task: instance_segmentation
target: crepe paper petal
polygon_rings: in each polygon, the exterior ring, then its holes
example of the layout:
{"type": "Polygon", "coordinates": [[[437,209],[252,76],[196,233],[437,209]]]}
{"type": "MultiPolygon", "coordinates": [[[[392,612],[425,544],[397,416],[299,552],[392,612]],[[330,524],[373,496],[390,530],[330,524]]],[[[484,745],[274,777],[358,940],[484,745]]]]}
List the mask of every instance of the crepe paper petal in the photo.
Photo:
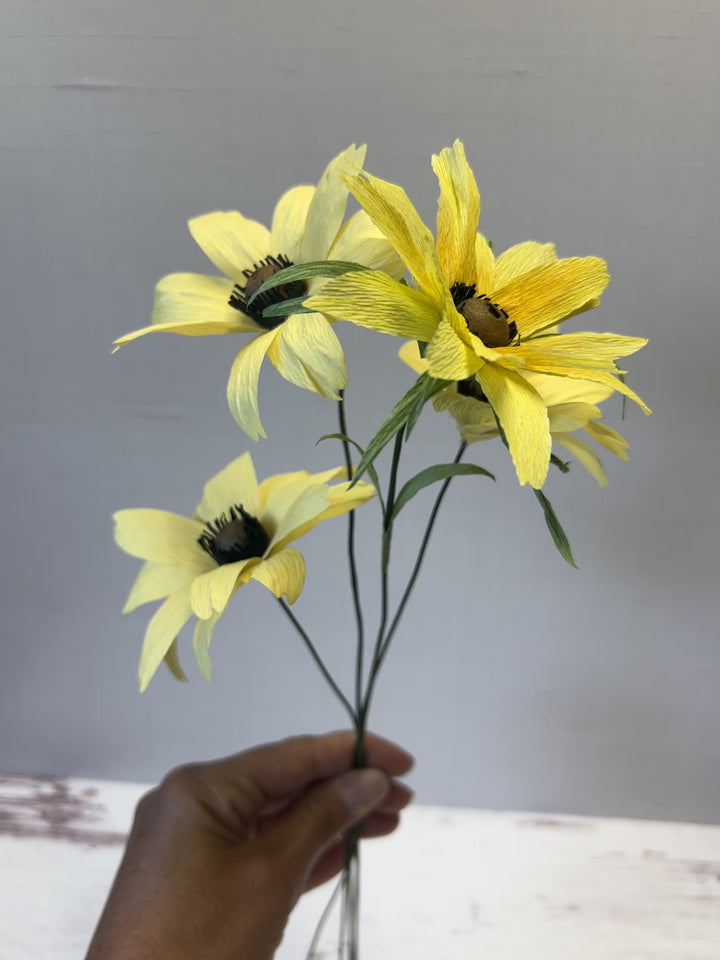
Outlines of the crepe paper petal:
{"type": "Polygon", "coordinates": [[[228,404],[233,418],[251,439],[255,440],[266,435],[259,417],[258,396],[258,381],[262,362],[270,346],[278,334],[279,327],[254,338],[239,351],[232,365],[227,387],[228,404]]]}
{"type": "Polygon", "coordinates": [[[475,285],[478,293],[490,295],[495,285],[495,261],[493,252],[488,242],[482,234],[478,233],[475,240],[475,285]]]}
{"type": "MultiPolygon", "coordinates": [[[[351,216],[342,227],[328,255],[331,260],[359,262],[371,269],[383,271],[397,281],[402,277],[406,269],[405,265],[398,256],[395,250],[376,226],[365,211],[361,210],[351,216]]],[[[310,283],[309,290],[314,293],[315,289],[310,283]]],[[[323,285],[321,281],[316,281],[318,288],[323,285]]]]}
{"type": "Polygon", "coordinates": [[[293,604],[298,597],[303,587],[305,576],[305,565],[302,555],[295,548],[289,548],[278,552],[253,568],[250,577],[267,587],[277,598],[286,595],[289,604],[293,604]]]}
{"type": "Polygon", "coordinates": [[[289,510],[297,497],[307,488],[320,484],[326,484],[333,480],[347,478],[347,471],[344,466],[313,474],[303,471],[280,474],[266,478],[259,484],[259,495],[261,506],[261,518],[264,526],[270,523],[275,531],[283,514],[289,510]]]}
{"type": "Polygon", "coordinates": [[[555,404],[580,402],[594,405],[608,398],[614,390],[607,387],[590,382],[536,373],[532,371],[523,371],[523,375],[528,382],[532,384],[542,397],[548,407],[555,404]]]}
{"type": "Polygon", "coordinates": [[[175,273],[164,276],[155,287],[151,325],[173,323],[193,323],[225,324],[230,332],[258,332],[258,326],[252,319],[228,304],[233,288],[231,281],[225,278],[191,273],[175,273]]]}
{"type": "Polygon", "coordinates": [[[204,489],[202,501],[195,510],[195,514],[205,522],[212,521],[228,511],[231,506],[240,505],[254,518],[260,514],[260,501],[255,470],[250,453],[247,452],[234,460],[207,482],[204,489]]]}
{"type": "Polygon", "coordinates": [[[367,149],[363,146],[357,149],[354,144],[330,161],[321,177],[309,207],[301,247],[301,261],[308,262],[326,258],[340,228],[344,217],[347,203],[348,191],[347,187],[340,178],[341,173],[355,173],[362,167],[367,149]]]}
{"type": "Polygon", "coordinates": [[[186,568],[201,572],[214,562],[199,547],[197,540],[203,530],[202,524],[197,520],[184,517],[174,513],[152,509],[127,509],[116,512],[113,516],[115,523],[114,535],[117,546],[131,555],[146,560],[186,568]]]}
{"type": "Polygon", "coordinates": [[[627,452],[629,445],[623,436],[614,430],[604,424],[595,422],[589,422],[585,427],[586,432],[598,443],[614,455],[626,461],[628,460],[628,456],[627,452]]]}
{"type": "Polygon", "coordinates": [[[268,357],[279,373],[288,381],[302,388],[311,390],[327,398],[339,400],[339,391],[347,387],[348,377],[342,348],[338,339],[325,317],[318,313],[291,314],[278,329],[278,334],[268,349],[268,357]]]}
{"type": "Polygon", "coordinates": [[[553,436],[553,440],[575,457],[580,464],[596,479],[600,487],[606,487],[608,482],[602,463],[589,445],[573,435],[562,433],[553,436]]]}
{"type": "Polygon", "coordinates": [[[195,578],[190,587],[190,600],[193,613],[202,619],[207,619],[215,613],[220,613],[224,610],[238,583],[238,579],[248,565],[260,562],[260,558],[254,557],[216,566],[211,570],[195,578]]]}
{"type": "Polygon", "coordinates": [[[363,173],[362,177],[358,176],[343,178],[351,192],[379,229],[393,246],[421,288],[439,305],[444,302],[446,290],[436,252],[434,238],[422,221],[402,188],[363,173]]]}
{"type": "Polygon", "coordinates": [[[543,244],[532,241],[526,241],[516,245],[506,250],[495,259],[495,273],[493,290],[501,289],[517,278],[529,273],[538,267],[552,263],[557,261],[554,244],[549,243],[543,244]]]}
{"type": "Polygon", "coordinates": [[[466,160],[463,144],[457,139],[451,148],[446,148],[432,158],[432,167],[439,181],[439,195],[437,217],[437,255],[445,282],[448,287],[457,282],[470,285],[476,283],[476,237],[478,220],[480,212],[480,198],[474,176],[466,160]]]}
{"type": "Polygon", "coordinates": [[[328,282],[319,293],[304,301],[307,307],[383,333],[426,341],[431,339],[438,325],[441,316],[434,303],[425,293],[394,281],[383,272],[351,272],[328,282]]]}
{"type": "Polygon", "coordinates": [[[615,359],[633,354],[647,344],[647,339],[617,335],[610,333],[584,333],[579,333],[542,336],[520,343],[516,350],[519,355],[526,359],[538,356],[554,359],[569,366],[580,367],[588,366],[609,372],[617,372],[615,359]]]}
{"type": "Polygon", "coordinates": [[[211,663],[209,655],[209,648],[212,636],[213,629],[221,613],[216,613],[205,619],[197,618],[193,634],[193,649],[197,664],[201,674],[209,684],[211,681],[211,663]]]}
{"type": "Polygon", "coordinates": [[[165,563],[153,562],[144,562],[137,575],[122,611],[123,615],[130,613],[141,605],[163,599],[185,586],[188,586],[197,573],[194,568],[171,566],[165,563]]]}
{"type": "Polygon", "coordinates": [[[599,408],[593,405],[582,403],[567,403],[548,406],[548,411],[551,433],[560,432],[570,432],[584,428],[589,421],[601,417],[601,412],[599,408]]]}
{"type": "Polygon", "coordinates": [[[268,500],[263,515],[271,515],[275,525],[275,531],[269,546],[268,553],[271,554],[299,536],[298,530],[308,530],[317,523],[327,507],[327,485],[309,481],[307,485],[289,501],[289,491],[275,490],[273,498],[268,500]]]}
{"type": "Polygon", "coordinates": [[[649,415],[651,411],[638,395],[619,379],[604,371],[581,368],[565,367],[555,360],[533,357],[526,360],[527,368],[537,372],[597,383],[607,387],[627,397],[637,403],[645,414],[649,415]]]}
{"type": "Polygon", "coordinates": [[[474,375],[483,366],[484,361],[458,334],[453,311],[446,311],[434,334],[428,343],[425,352],[425,358],[428,362],[428,371],[433,378],[458,381],[464,380],[474,375]]]}
{"type": "Polygon", "coordinates": [[[145,634],[138,669],[138,680],[140,693],[145,690],[150,680],[165,657],[178,634],[192,614],[189,590],[184,587],[171,595],[155,612],[149,623],[145,634]]]}
{"type": "Polygon", "coordinates": [[[486,364],[479,372],[478,379],[500,422],[521,485],[528,483],[536,489],[541,488],[546,477],[551,449],[551,442],[547,410],[539,394],[519,374],[498,368],[495,364],[486,364]]]}
{"type": "Polygon", "coordinates": [[[605,261],[594,257],[562,259],[541,265],[528,273],[515,278],[502,287],[496,287],[493,293],[493,301],[501,306],[517,326],[521,341],[548,326],[556,323],[601,293],[609,281],[605,261]]]}
{"type": "Polygon", "coordinates": [[[427,372],[428,366],[428,362],[425,358],[420,356],[419,346],[417,340],[411,340],[402,345],[398,352],[399,358],[417,374],[421,374],[427,372]]]}
{"type": "Polygon", "coordinates": [[[182,668],[179,657],[178,650],[177,639],[175,639],[168,650],[163,659],[171,674],[180,682],[187,682],[187,678],[182,668]]]}
{"type": "Polygon", "coordinates": [[[279,200],[274,210],[270,234],[269,251],[271,255],[278,256],[282,254],[293,263],[299,260],[303,235],[310,205],[316,191],[314,186],[300,185],[289,189],[279,200]]]}
{"type": "Polygon", "coordinates": [[[247,278],[242,271],[250,269],[270,254],[270,233],[266,227],[259,222],[245,218],[236,210],[229,211],[216,211],[191,219],[187,224],[193,238],[209,259],[219,270],[236,283],[244,286],[247,278]]]}

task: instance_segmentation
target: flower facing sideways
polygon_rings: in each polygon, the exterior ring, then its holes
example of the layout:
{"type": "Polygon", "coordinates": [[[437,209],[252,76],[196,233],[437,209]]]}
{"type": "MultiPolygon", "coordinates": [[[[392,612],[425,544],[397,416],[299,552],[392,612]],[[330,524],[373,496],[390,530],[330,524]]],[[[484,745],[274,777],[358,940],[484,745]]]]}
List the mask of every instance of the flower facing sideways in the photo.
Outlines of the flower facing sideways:
{"type": "Polygon", "coordinates": [[[269,276],[290,265],[326,259],[353,261],[399,278],[406,269],[391,246],[362,210],[342,225],[349,191],[338,174],[360,169],[366,150],[352,146],[329,163],[317,186],[301,185],[289,189],[276,204],[270,230],[260,223],[243,217],[238,211],[216,211],[188,221],[192,237],[224,277],[184,273],[167,275],[157,285],[151,325],[115,340],[115,349],[145,334],[163,332],[197,336],[231,333],[256,334],[235,357],[228,384],[228,402],[235,420],[253,440],[265,435],[259,416],[257,391],[261,364],[266,354],[279,373],[289,382],[334,400],[347,384],[347,373],[342,349],[328,319],[320,313],[292,314],[286,317],[267,318],[262,315],[265,307],[317,291],[324,283],[319,277],[280,286],[260,295],[249,307],[247,302],[269,276]]]}
{"type": "MultiPolygon", "coordinates": [[[[582,430],[602,447],[622,459],[627,460],[628,443],[618,432],[600,422],[603,414],[597,405],[613,393],[609,387],[589,382],[528,372],[521,374],[537,391],[546,407],[552,441],[569,453],[604,487],[607,481],[603,465],[592,447],[575,433],[582,430]]],[[[499,437],[497,423],[492,408],[483,395],[478,380],[473,379],[451,384],[433,397],[432,402],[436,412],[448,411],[455,420],[462,439],[468,443],[499,437]]],[[[427,361],[420,357],[417,343],[411,340],[400,349],[400,358],[418,374],[427,371],[427,361]]]]}
{"type": "Polygon", "coordinates": [[[480,208],[479,192],[459,140],[432,159],[440,187],[436,240],[422,222],[402,189],[366,174],[345,175],[343,179],[366,212],[399,253],[419,287],[407,287],[381,274],[356,272],[334,279],[306,301],[307,306],[375,330],[424,342],[429,376],[458,383],[475,377],[502,426],[520,483],[540,488],[545,480],[551,451],[550,425],[544,400],[522,371],[589,381],[630,397],[649,413],[642,401],[615,374],[621,374],[614,361],[635,352],[647,342],[643,339],[600,333],[557,334],[555,327],[561,321],[599,304],[599,296],[609,280],[604,261],[594,257],[557,259],[553,244],[521,243],[495,257],[489,243],[476,231],[480,208]]]}
{"type": "Polygon", "coordinates": [[[286,596],[289,603],[295,602],[304,584],[305,566],[301,553],[288,545],[325,519],[350,511],[374,495],[372,486],[361,482],[350,488],[348,482],[328,484],[347,475],[343,467],[312,475],[304,471],[270,477],[258,484],[250,455],[246,452],[213,477],[205,486],[203,498],[191,518],[155,509],[127,509],[115,513],[115,541],[124,551],[145,561],[130,591],[123,613],[128,613],[144,603],[165,599],[150,621],[146,631],[139,664],[139,686],[143,691],[164,658],[178,679],[185,679],[177,661],[176,635],[194,614],[193,649],[201,672],[209,680],[210,664],[208,652],[212,630],[234,592],[252,579],[266,586],[276,597],[286,596]]]}

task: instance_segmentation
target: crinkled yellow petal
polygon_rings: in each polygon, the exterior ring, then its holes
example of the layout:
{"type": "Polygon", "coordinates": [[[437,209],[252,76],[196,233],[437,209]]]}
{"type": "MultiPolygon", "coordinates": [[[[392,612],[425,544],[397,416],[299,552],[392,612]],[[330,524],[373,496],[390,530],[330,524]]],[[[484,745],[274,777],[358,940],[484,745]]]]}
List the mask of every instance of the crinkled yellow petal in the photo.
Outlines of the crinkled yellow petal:
{"type": "Polygon", "coordinates": [[[183,587],[171,595],[158,609],[150,620],[145,635],[141,652],[138,670],[138,678],[140,693],[145,690],[150,680],[165,657],[178,634],[192,614],[189,589],[183,587]]]}
{"type": "Polygon", "coordinates": [[[355,324],[388,334],[425,341],[431,339],[438,325],[441,316],[434,302],[423,292],[396,282],[384,273],[367,271],[348,273],[327,283],[318,294],[304,302],[311,309],[334,315],[355,324]]]}
{"type": "Polygon", "coordinates": [[[471,285],[476,282],[476,236],[480,207],[480,197],[473,173],[466,159],[463,144],[457,139],[451,148],[446,148],[432,158],[432,167],[439,181],[439,195],[437,217],[437,255],[445,283],[448,288],[455,282],[471,285]]]}
{"type": "Polygon", "coordinates": [[[238,579],[248,566],[260,562],[260,558],[250,558],[220,565],[215,564],[211,570],[195,578],[190,587],[190,600],[193,613],[202,619],[207,619],[215,613],[220,613],[224,610],[238,583],[238,579]]]}
{"type": "Polygon", "coordinates": [[[187,682],[187,678],[182,668],[178,652],[177,637],[171,645],[164,657],[164,661],[173,676],[180,682],[187,682]]]}
{"type": "Polygon", "coordinates": [[[260,502],[255,471],[250,453],[247,452],[234,460],[208,481],[204,488],[203,498],[194,513],[206,523],[217,518],[223,513],[227,513],[230,506],[240,504],[252,516],[257,517],[260,512],[260,502]]]}
{"type": "Polygon", "coordinates": [[[605,371],[565,366],[553,359],[531,357],[526,360],[528,369],[541,373],[598,383],[624,395],[638,404],[645,414],[649,415],[651,411],[638,395],[621,381],[605,371]]]}
{"type": "Polygon", "coordinates": [[[551,442],[547,412],[541,397],[521,375],[489,363],[483,366],[477,375],[483,390],[498,417],[506,438],[520,484],[528,483],[537,489],[541,488],[546,477],[551,449],[551,442]]]}
{"type": "Polygon", "coordinates": [[[284,594],[289,604],[293,604],[301,592],[304,583],[305,573],[305,565],[302,555],[295,548],[287,548],[276,553],[253,568],[251,578],[263,584],[278,598],[284,594]]]}
{"type": "Polygon", "coordinates": [[[534,241],[528,241],[515,245],[502,253],[495,259],[495,274],[493,290],[501,289],[509,284],[514,280],[541,266],[556,262],[557,258],[553,244],[541,244],[534,241]]]}
{"type": "Polygon", "coordinates": [[[448,411],[453,417],[459,426],[471,425],[491,431],[496,435],[498,434],[497,425],[491,408],[489,404],[476,399],[462,396],[452,386],[433,397],[433,406],[437,412],[448,411]]]}
{"type": "Polygon", "coordinates": [[[539,393],[548,407],[556,404],[582,402],[594,405],[606,399],[613,392],[611,388],[590,382],[540,374],[530,371],[523,371],[523,375],[539,393]]]}
{"type": "Polygon", "coordinates": [[[495,262],[493,252],[486,238],[478,232],[475,239],[475,283],[477,295],[490,295],[495,285],[495,262]]]}
{"type": "Polygon", "coordinates": [[[258,381],[262,362],[270,346],[278,334],[279,327],[254,338],[239,351],[232,365],[227,387],[228,404],[233,417],[240,427],[254,440],[267,436],[259,418],[258,395],[258,381]]]}
{"type": "Polygon", "coordinates": [[[297,537],[296,531],[302,528],[309,529],[317,523],[328,505],[327,498],[328,487],[324,484],[313,482],[297,493],[289,503],[290,490],[276,489],[265,504],[263,515],[271,517],[274,522],[275,531],[269,546],[268,553],[272,553],[297,537]]]}
{"type": "Polygon", "coordinates": [[[242,271],[250,268],[273,252],[270,248],[270,233],[265,226],[256,221],[245,218],[237,211],[216,211],[191,219],[188,223],[189,230],[195,241],[214,265],[234,282],[244,286],[247,280],[242,271]]]}
{"type": "Polygon", "coordinates": [[[439,305],[444,303],[446,290],[437,258],[434,238],[422,221],[402,188],[365,174],[361,176],[344,177],[345,181],[351,192],[379,229],[393,246],[421,288],[439,305]]]}
{"type": "Polygon", "coordinates": [[[590,420],[599,418],[601,414],[600,408],[583,402],[554,404],[548,407],[548,413],[551,433],[571,432],[585,427],[590,420]]]}
{"type": "Polygon", "coordinates": [[[340,178],[340,174],[357,173],[364,162],[366,147],[362,146],[358,148],[353,144],[330,162],[323,173],[309,207],[302,241],[300,258],[303,263],[325,259],[335,239],[344,218],[348,194],[348,188],[340,178]]]}
{"type": "MultiPolygon", "coordinates": [[[[432,377],[456,381],[466,379],[476,373],[485,362],[466,341],[459,324],[456,319],[457,315],[453,308],[444,312],[441,321],[426,348],[425,358],[428,362],[428,372],[432,377]]],[[[469,339],[469,331],[465,328],[469,339]]]]}
{"type": "Polygon", "coordinates": [[[643,347],[647,343],[646,339],[616,335],[611,333],[595,333],[591,332],[542,336],[521,342],[515,349],[518,355],[529,361],[536,357],[546,357],[576,368],[587,366],[593,369],[605,370],[609,372],[618,372],[614,362],[616,358],[630,355],[643,347]]]}
{"type": "Polygon", "coordinates": [[[207,619],[197,618],[193,634],[193,649],[197,664],[201,674],[209,684],[211,681],[211,663],[209,655],[209,647],[211,640],[213,629],[221,613],[215,613],[207,619]]]}
{"type": "Polygon", "coordinates": [[[197,574],[196,569],[179,566],[171,566],[165,563],[146,561],[141,567],[131,588],[127,599],[122,611],[123,615],[127,614],[144,604],[165,598],[190,583],[197,574]]]}
{"type": "Polygon", "coordinates": [[[285,379],[299,387],[313,391],[329,399],[339,399],[338,391],[347,387],[348,378],[342,347],[327,319],[319,313],[290,315],[277,329],[277,335],[268,348],[268,357],[276,369],[285,379]]]}
{"type": "Polygon", "coordinates": [[[589,445],[575,436],[564,433],[553,434],[553,440],[571,454],[597,481],[600,487],[607,487],[607,478],[602,463],[589,445]]]}
{"type": "Polygon", "coordinates": [[[200,521],[169,512],[153,509],[127,509],[116,512],[113,516],[115,522],[114,535],[117,545],[130,555],[154,562],[187,568],[197,573],[209,568],[213,562],[198,545],[197,540],[204,528],[200,521]]]}
{"type": "Polygon", "coordinates": [[[288,190],[280,199],[275,207],[272,221],[269,246],[271,255],[275,256],[284,255],[293,263],[299,261],[302,244],[302,240],[309,208],[316,190],[315,186],[305,185],[299,185],[288,190]]]}
{"type": "Polygon", "coordinates": [[[620,458],[627,461],[628,457],[627,451],[629,444],[621,434],[602,423],[594,422],[589,422],[585,427],[586,432],[597,442],[611,453],[620,458]]]}
{"type": "Polygon", "coordinates": [[[600,294],[609,281],[605,262],[595,257],[571,258],[549,262],[513,279],[493,292],[493,301],[501,306],[516,324],[522,340],[564,318],[600,294]]]}
{"type": "Polygon", "coordinates": [[[298,471],[275,475],[264,479],[259,486],[259,495],[261,506],[261,521],[267,530],[269,524],[275,532],[282,517],[291,507],[296,498],[308,488],[338,479],[346,479],[347,471],[345,467],[337,467],[318,473],[312,474],[307,471],[298,471]]]}
{"type": "Polygon", "coordinates": [[[421,374],[426,372],[428,368],[428,363],[426,359],[420,356],[418,342],[415,340],[409,340],[399,349],[398,354],[399,358],[417,374],[421,374]]]}
{"type": "Polygon", "coordinates": [[[398,281],[405,272],[405,265],[400,259],[392,246],[363,209],[353,215],[342,227],[328,254],[328,259],[360,263],[374,270],[381,270],[398,281]]]}

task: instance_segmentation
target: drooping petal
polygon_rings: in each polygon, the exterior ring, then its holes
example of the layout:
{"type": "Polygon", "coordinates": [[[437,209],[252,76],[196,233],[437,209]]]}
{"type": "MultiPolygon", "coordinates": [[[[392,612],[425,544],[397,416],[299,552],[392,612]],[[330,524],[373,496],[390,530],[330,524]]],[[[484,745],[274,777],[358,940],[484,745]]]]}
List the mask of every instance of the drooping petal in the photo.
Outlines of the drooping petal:
{"type": "Polygon", "coordinates": [[[402,188],[365,174],[344,178],[351,192],[379,229],[393,246],[421,288],[439,305],[444,303],[446,290],[436,252],[434,238],[422,221],[402,188]]]}
{"type": "Polygon", "coordinates": [[[536,489],[541,488],[546,477],[551,449],[551,441],[546,407],[537,391],[520,375],[488,363],[477,374],[483,390],[498,417],[506,438],[520,484],[528,483],[536,489]]]}
{"type": "Polygon", "coordinates": [[[339,176],[344,173],[355,173],[360,170],[364,161],[366,148],[352,145],[328,164],[319,182],[309,207],[302,241],[300,258],[302,262],[308,262],[325,259],[335,239],[344,218],[348,194],[348,189],[339,176]]]}
{"type": "Polygon", "coordinates": [[[206,619],[197,618],[193,634],[193,649],[197,664],[201,674],[209,684],[211,681],[211,662],[209,656],[209,647],[211,640],[213,629],[221,613],[216,613],[206,619]]]}
{"type": "Polygon", "coordinates": [[[271,228],[269,247],[270,254],[274,256],[285,255],[293,264],[300,259],[302,239],[310,204],[316,191],[315,186],[305,185],[298,185],[286,191],[275,206],[271,228]]]}
{"type": "Polygon", "coordinates": [[[164,563],[146,561],[141,567],[131,588],[122,612],[124,616],[144,604],[165,598],[183,587],[188,585],[197,574],[195,569],[179,566],[170,566],[164,563]]]}
{"type": "Polygon", "coordinates": [[[548,407],[548,413],[551,433],[570,432],[583,428],[591,420],[601,417],[601,410],[596,406],[580,402],[576,403],[567,403],[555,404],[548,407]]]}
{"type": "Polygon", "coordinates": [[[604,424],[591,421],[585,427],[586,432],[597,442],[611,453],[620,458],[627,461],[628,457],[627,451],[629,444],[621,434],[604,424]]]}
{"type": "Polygon", "coordinates": [[[244,286],[247,281],[242,270],[250,269],[270,254],[270,233],[265,226],[256,221],[245,218],[237,211],[216,211],[191,219],[188,223],[189,230],[195,241],[214,265],[234,282],[244,286]]]}
{"type": "Polygon", "coordinates": [[[515,323],[522,340],[561,320],[600,294],[609,281],[605,262],[594,256],[553,261],[539,266],[527,273],[516,277],[503,286],[496,288],[493,294],[493,301],[501,306],[515,323]]]}
{"type": "Polygon", "coordinates": [[[149,622],[144,639],[138,669],[138,677],[140,693],[145,690],[150,680],[167,654],[180,631],[192,614],[189,590],[183,587],[171,595],[158,609],[149,622]]]}
{"type": "Polygon", "coordinates": [[[574,380],[561,377],[540,374],[530,371],[523,371],[523,375],[540,394],[548,407],[558,404],[580,402],[594,405],[606,399],[613,391],[608,387],[587,381],[574,380]]]}
{"type": "Polygon", "coordinates": [[[250,558],[220,565],[214,565],[213,569],[195,578],[190,589],[190,600],[193,613],[202,619],[207,619],[215,613],[220,613],[224,610],[238,583],[239,579],[248,566],[259,562],[259,558],[250,558]]]}
{"type": "Polygon", "coordinates": [[[250,577],[263,584],[278,598],[284,594],[289,604],[293,604],[301,592],[304,583],[305,573],[305,565],[302,555],[295,548],[287,548],[276,553],[253,568],[250,577]]]}
{"type": "Polygon", "coordinates": [[[589,445],[573,435],[565,433],[553,434],[553,440],[571,454],[597,481],[600,487],[607,487],[607,478],[602,463],[589,445]]]}
{"type": "Polygon", "coordinates": [[[342,227],[328,254],[328,259],[360,263],[374,270],[381,270],[397,280],[404,274],[406,267],[392,246],[363,209],[353,215],[342,227]]]}
{"type": "Polygon", "coordinates": [[[278,334],[268,348],[268,357],[278,371],[285,379],[299,387],[313,391],[329,399],[339,399],[338,392],[347,386],[348,378],[342,347],[327,319],[319,313],[291,314],[278,329],[278,334]]]}
{"type": "Polygon", "coordinates": [[[164,661],[173,676],[180,682],[187,682],[187,678],[182,668],[179,657],[176,638],[171,645],[164,657],[164,661]]]}
{"type": "Polygon", "coordinates": [[[554,245],[550,243],[546,244],[541,244],[534,241],[528,241],[515,245],[502,253],[495,259],[495,280],[493,289],[498,290],[504,288],[514,280],[530,272],[538,267],[557,261],[554,245]]]}
{"type": "Polygon", "coordinates": [[[431,340],[441,316],[434,302],[423,292],[396,282],[384,273],[355,271],[329,281],[320,292],[304,302],[311,309],[330,314],[359,325],[384,333],[425,341],[431,340]]]}
{"type": "Polygon", "coordinates": [[[593,369],[605,370],[609,372],[617,372],[615,359],[633,354],[647,344],[647,339],[615,335],[611,333],[595,333],[590,332],[542,336],[520,342],[514,351],[528,361],[543,357],[578,368],[588,366],[593,369]]]}
{"type": "Polygon", "coordinates": [[[480,208],[480,197],[473,173],[466,159],[463,144],[457,139],[451,148],[446,148],[432,158],[432,167],[439,181],[439,194],[437,218],[437,254],[445,284],[449,287],[456,282],[470,285],[476,282],[476,234],[480,208]]]}
{"type": "Polygon", "coordinates": [[[610,388],[611,391],[616,391],[632,400],[640,406],[644,413],[649,415],[651,411],[638,395],[619,379],[604,371],[585,368],[575,368],[562,365],[559,361],[533,357],[526,360],[527,368],[536,372],[597,383],[610,388]]]}
{"type": "Polygon", "coordinates": [[[259,418],[258,395],[258,381],[262,362],[270,346],[276,337],[279,327],[254,338],[239,351],[232,365],[227,387],[228,404],[233,417],[240,427],[254,440],[267,436],[259,418]]]}
{"type": "Polygon", "coordinates": [[[117,545],[130,555],[158,563],[187,568],[197,573],[209,568],[213,562],[198,545],[197,540],[204,529],[200,521],[164,511],[153,509],[127,509],[116,512],[113,516],[115,523],[114,535],[117,545]]]}
{"type": "Polygon", "coordinates": [[[475,284],[477,294],[490,296],[495,285],[495,262],[492,250],[488,242],[482,234],[477,233],[475,243],[475,284]]]}
{"type": "Polygon", "coordinates": [[[204,489],[203,498],[194,513],[204,521],[208,522],[227,512],[230,506],[240,504],[253,518],[260,514],[260,502],[255,471],[250,453],[247,452],[234,460],[208,481],[204,489]]]}

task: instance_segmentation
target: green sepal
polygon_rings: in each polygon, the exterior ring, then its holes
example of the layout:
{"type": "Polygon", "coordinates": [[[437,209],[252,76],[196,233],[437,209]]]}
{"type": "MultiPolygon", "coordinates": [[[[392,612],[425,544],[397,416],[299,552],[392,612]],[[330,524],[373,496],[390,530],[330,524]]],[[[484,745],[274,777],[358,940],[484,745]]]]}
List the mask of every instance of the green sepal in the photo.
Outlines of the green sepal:
{"type": "Polygon", "coordinates": [[[577,569],[577,566],[574,560],[568,539],[554,511],[550,502],[541,490],[533,488],[534,493],[543,510],[546,523],[552,537],[554,543],[558,551],[568,564],[577,569]]]}
{"type": "Polygon", "coordinates": [[[420,375],[413,385],[395,406],[386,418],[368,445],[357,467],[352,483],[356,483],[388,443],[408,422],[410,416],[415,410],[419,398],[423,398],[422,403],[426,402],[433,394],[448,385],[449,381],[435,380],[426,373],[420,375]],[[428,394],[429,386],[428,382],[438,386],[428,394]]]}
{"type": "Polygon", "coordinates": [[[283,300],[269,306],[264,309],[263,314],[263,318],[281,318],[286,317],[292,314],[304,314],[317,312],[303,306],[304,301],[308,298],[306,294],[305,296],[283,300]]]}
{"type": "MultiPolygon", "coordinates": [[[[343,433],[334,433],[321,436],[316,442],[316,445],[325,440],[334,439],[349,443],[358,451],[361,457],[365,454],[364,450],[359,444],[343,433]]],[[[367,472],[376,491],[383,515],[385,514],[385,506],[377,473],[373,465],[369,464],[367,468],[367,472]]]]}
{"type": "Polygon", "coordinates": [[[551,453],[550,459],[550,463],[559,469],[561,473],[566,474],[570,472],[570,461],[566,462],[562,460],[554,454],[551,453]]]}
{"type": "Polygon", "coordinates": [[[291,266],[277,272],[267,279],[247,301],[249,307],[259,295],[280,285],[316,277],[324,277],[331,278],[340,276],[348,272],[369,270],[369,268],[356,262],[332,260],[320,260],[291,266]]]}
{"type": "Polygon", "coordinates": [[[483,468],[472,464],[454,463],[448,463],[431,466],[421,471],[403,485],[395,501],[392,512],[392,521],[396,518],[401,509],[421,490],[435,482],[459,475],[480,475],[490,477],[494,482],[495,476],[483,468]]]}

